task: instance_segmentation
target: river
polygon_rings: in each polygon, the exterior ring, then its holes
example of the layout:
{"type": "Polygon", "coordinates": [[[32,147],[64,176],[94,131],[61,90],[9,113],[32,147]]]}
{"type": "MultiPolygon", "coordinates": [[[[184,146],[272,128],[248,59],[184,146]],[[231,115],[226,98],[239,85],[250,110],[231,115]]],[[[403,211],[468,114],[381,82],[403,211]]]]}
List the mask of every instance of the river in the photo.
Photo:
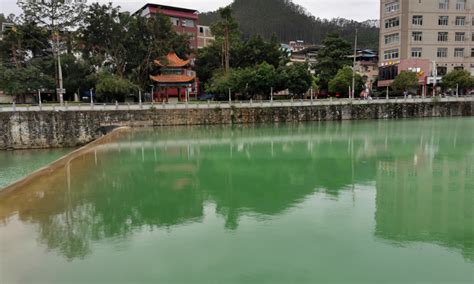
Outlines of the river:
{"type": "Polygon", "coordinates": [[[116,139],[94,147],[47,175],[37,177],[25,187],[0,193],[0,283],[356,283],[472,283],[474,267],[474,118],[386,121],[332,122],[302,124],[246,126],[174,127],[155,129],[137,129],[121,132],[116,139]]]}

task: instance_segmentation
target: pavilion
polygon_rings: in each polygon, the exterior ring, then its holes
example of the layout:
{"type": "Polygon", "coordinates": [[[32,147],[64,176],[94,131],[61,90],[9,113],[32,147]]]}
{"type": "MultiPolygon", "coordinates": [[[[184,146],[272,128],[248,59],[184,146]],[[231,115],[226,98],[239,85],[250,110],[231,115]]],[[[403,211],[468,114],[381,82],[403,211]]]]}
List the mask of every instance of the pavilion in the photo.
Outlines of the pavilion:
{"type": "Polygon", "coordinates": [[[154,63],[160,67],[160,74],[155,76],[150,75],[150,79],[156,84],[157,90],[153,95],[153,100],[160,102],[168,102],[169,97],[177,97],[179,101],[188,101],[191,95],[197,95],[196,72],[190,69],[190,60],[184,60],[178,57],[175,52],[171,52],[162,60],[155,60],[154,63]]]}

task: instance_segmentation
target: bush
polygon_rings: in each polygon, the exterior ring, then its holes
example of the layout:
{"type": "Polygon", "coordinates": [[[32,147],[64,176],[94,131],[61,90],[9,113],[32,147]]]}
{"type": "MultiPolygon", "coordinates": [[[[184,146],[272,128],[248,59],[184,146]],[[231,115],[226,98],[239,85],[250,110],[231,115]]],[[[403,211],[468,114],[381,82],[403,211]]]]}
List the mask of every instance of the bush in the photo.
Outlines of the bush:
{"type": "Polygon", "coordinates": [[[98,74],[96,88],[97,98],[99,101],[108,102],[116,102],[114,101],[124,102],[127,95],[137,90],[136,86],[127,79],[121,78],[115,75],[106,73],[98,74]]]}

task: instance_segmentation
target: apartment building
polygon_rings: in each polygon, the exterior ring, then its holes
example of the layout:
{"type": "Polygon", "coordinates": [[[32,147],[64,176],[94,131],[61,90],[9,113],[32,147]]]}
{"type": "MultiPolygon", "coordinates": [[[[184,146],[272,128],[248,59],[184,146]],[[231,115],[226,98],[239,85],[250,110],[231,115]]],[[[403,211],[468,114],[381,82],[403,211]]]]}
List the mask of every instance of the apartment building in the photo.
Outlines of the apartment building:
{"type": "Polygon", "coordinates": [[[420,80],[420,85],[425,86],[425,91],[431,86],[441,81],[442,76],[454,69],[460,69],[469,70],[474,76],[474,0],[381,0],[381,9],[379,79],[379,87],[389,86],[395,77],[402,71],[406,70],[416,72],[420,80]]]}
{"type": "Polygon", "coordinates": [[[146,4],[135,13],[145,17],[150,17],[157,14],[161,14],[169,17],[170,18],[176,32],[180,34],[188,34],[190,37],[190,45],[193,49],[205,47],[214,39],[211,34],[209,27],[199,25],[199,14],[197,10],[156,4],[146,4]]]}

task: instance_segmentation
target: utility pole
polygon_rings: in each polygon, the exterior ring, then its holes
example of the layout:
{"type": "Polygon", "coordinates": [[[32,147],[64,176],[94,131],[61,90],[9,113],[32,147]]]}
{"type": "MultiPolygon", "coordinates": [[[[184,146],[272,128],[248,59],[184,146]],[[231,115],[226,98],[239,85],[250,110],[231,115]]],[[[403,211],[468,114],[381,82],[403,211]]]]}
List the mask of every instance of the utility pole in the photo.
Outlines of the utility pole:
{"type": "Polygon", "coordinates": [[[351,99],[354,99],[355,97],[355,85],[356,69],[356,65],[357,49],[358,33],[358,29],[356,29],[355,40],[354,47],[354,51],[353,68],[352,85],[352,92],[351,99]]]}
{"type": "Polygon", "coordinates": [[[59,31],[57,31],[56,36],[56,47],[57,61],[58,67],[57,65],[58,73],[58,87],[57,91],[59,96],[60,104],[62,106],[64,102],[63,93],[63,79],[61,62],[60,53],[59,33],[59,31]]]}
{"type": "Polygon", "coordinates": [[[438,77],[437,70],[436,62],[435,61],[431,62],[433,63],[433,75],[434,79],[433,88],[433,96],[432,94],[433,98],[436,94],[437,78],[438,77]]]}

